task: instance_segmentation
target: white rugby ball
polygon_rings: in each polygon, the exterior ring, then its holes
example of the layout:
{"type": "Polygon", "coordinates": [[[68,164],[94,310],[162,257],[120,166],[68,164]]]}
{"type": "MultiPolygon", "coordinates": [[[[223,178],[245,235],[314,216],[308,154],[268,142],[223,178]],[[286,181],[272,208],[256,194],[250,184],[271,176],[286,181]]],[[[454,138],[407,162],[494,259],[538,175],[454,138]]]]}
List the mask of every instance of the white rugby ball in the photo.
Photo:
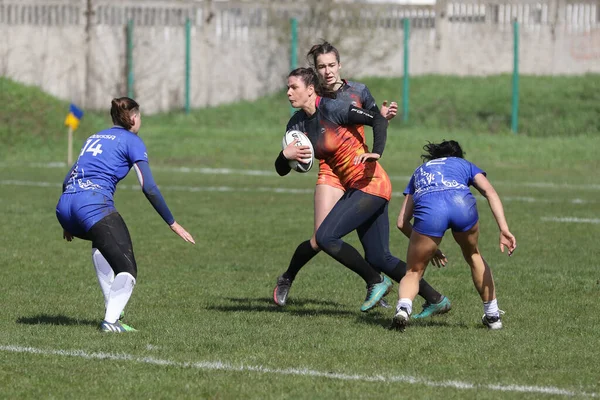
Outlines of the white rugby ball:
{"type": "Polygon", "coordinates": [[[282,149],[284,149],[291,143],[295,140],[297,140],[296,146],[310,146],[311,156],[310,158],[303,159],[303,162],[299,162],[295,160],[288,160],[290,167],[295,171],[303,173],[308,172],[312,168],[313,164],[314,154],[314,150],[311,142],[309,138],[302,132],[298,130],[290,130],[285,133],[282,142],[282,149]]]}

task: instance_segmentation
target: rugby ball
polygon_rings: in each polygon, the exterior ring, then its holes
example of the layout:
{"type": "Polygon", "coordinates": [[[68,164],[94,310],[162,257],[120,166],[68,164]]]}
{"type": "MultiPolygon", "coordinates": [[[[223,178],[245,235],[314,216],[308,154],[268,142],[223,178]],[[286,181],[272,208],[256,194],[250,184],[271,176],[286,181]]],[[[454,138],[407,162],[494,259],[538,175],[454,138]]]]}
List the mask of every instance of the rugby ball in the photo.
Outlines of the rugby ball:
{"type": "Polygon", "coordinates": [[[313,165],[314,153],[314,149],[310,140],[304,133],[298,130],[290,130],[285,133],[282,142],[282,149],[284,149],[291,143],[295,140],[297,140],[296,146],[309,146],[311,153],[311,157],[303,160],[303,162],[299,162],[295,160],[288,160],[289,166],[295,171],[303,173],[307,172],[311,169],[313,165]]]}

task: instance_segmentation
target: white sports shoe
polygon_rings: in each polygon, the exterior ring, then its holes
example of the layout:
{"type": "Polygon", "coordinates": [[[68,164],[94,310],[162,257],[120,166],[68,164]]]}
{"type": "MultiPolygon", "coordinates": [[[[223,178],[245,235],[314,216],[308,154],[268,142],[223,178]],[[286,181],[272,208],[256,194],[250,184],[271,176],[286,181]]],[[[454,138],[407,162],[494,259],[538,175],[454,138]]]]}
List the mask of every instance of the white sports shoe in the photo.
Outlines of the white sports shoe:
{"type": "Polygon", "coordinates": [[[502,320],[501,319],[501,315],[505,313],[501,309],[498,316],[488,316],[484,314],[482,318],[482,322],[484,326],[491,330],[498,330],[503,328],[502,320]]]}
{"type": "Polygon", "coordinates": [[[396,329],[400,331],[404,331],[408,323],[410,316],[407,310],[403,308],[400,308],[396,313],[393,318],[391,327],[392,329],[396,329]]]}

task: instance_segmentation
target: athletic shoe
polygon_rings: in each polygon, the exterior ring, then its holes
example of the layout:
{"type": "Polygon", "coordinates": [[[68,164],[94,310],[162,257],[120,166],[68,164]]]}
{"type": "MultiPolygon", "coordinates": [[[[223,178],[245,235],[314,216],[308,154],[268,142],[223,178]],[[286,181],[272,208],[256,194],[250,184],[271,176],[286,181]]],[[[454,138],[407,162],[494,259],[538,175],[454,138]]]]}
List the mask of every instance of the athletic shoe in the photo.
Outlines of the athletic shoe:
{"type": "Polygon", "coordinates": [[[276,287],[274,288],[273,297],[275,304],[282,307],[286,305],[287,300],[290,289],[293,281],[289,279],[282,276],[280,276],[277,281],[276,287]]]}
{"type": "Polygon", "coordinates": [[[404,331],[408,323],[410,316],[408,312],[405,308],[400,308],[396,313],[393,318],[391,328],[394,329],[401,331],[404,331]]]}
{"type": "Polygon", "coordinates": [[[102,332],[119,333],[131,332],[135,332],[137,330],[130,326],[118,321],[115,323],[110,323],[106,321],[102,321],[100,325],[100,329],[102,332]]]}
{"type": "Polygon", "coordinates": [[[423,310],[419,313],[412,316],[413,319],[417,319],[429,317],[435,315],[440,315],[449,312],[451,309],[451,303],[447,297],[443,296],[441,301],[439,303],[433,304],[426,302],[423,305],[423,310]]]}
{"type": "Polygon", "coordinates": [[[388,294],[392,286],[392,282],[387,276],[383,276],[382,282],[376,284],[368,285],[367,288],[367,295],[363,304],[360,311],[365,312],[371,309],[376,306],[383,297],[388,294]]]}
{"type": "Polygon", "coordinates": [[[504,314],[504,311],[500,310],[498,316],[488,316],[484,314],[482,318],[482,322],[484,326],[491,330],[498,330],[503,328],[503,325],[501,319],[501,314],[504,314]]]}
{"type": "Polygon", "coordinates": [[[391,306],[387,302],[386,300],[382,298],[379,302],[379,306],[380,306],[384,308],[391,308],[391,306]]]}

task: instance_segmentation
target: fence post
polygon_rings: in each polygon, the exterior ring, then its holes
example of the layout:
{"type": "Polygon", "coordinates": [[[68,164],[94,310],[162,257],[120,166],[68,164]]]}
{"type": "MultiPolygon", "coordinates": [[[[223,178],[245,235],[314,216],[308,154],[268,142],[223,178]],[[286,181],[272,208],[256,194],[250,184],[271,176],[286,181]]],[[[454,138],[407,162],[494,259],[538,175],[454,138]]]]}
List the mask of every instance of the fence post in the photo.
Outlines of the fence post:
{"type": "Polygon", "coordinates": [[[185,113],[188,114],[190,113],[190,87],[191,83],[190,81],[191,59],[191,22],[189,16],[186,20],[185,31],[185,113]]]}
{"type": "MultiPolygon", "coordinates": [[[[292,17],[290,21],[291,23],[291,42],[290,49],[291,47],[290,64],[290,70],[297,69],[297,46],[298,42],[297,31],[297,19],[292,17]]],[[[295,110],[294,108],[290,106],[290,115],[294,114],[295,110]]]]}
{"type": "Polygon", "coordinates": [[[129,19],[127,26],[127,67],[128,71],[127,78],[127,94],[129,98],[134,98],[134,81],[133,58],[133,28],[134,26],[133,19],[129,19]]]}
{"type": "Polygon", "coordinates": [[[406,122],[408,121],[409,106],[409,44],[410,26],[410,22],[409,18],[403,18],[404,38],[403,40],[404,44],[404,53],[403,76],[403,92],[402,96],[403,110],[403,121],[406,122]]]}
{"type": "Polygon", "coordinates": [[[519,24],[516,17],[513,22],[514,43],[513,48],[513,66],[512,89],[512,108],[511,125],[511,129],[513,133],[517,133],[518,125],[519,94],[519,24]]]}

